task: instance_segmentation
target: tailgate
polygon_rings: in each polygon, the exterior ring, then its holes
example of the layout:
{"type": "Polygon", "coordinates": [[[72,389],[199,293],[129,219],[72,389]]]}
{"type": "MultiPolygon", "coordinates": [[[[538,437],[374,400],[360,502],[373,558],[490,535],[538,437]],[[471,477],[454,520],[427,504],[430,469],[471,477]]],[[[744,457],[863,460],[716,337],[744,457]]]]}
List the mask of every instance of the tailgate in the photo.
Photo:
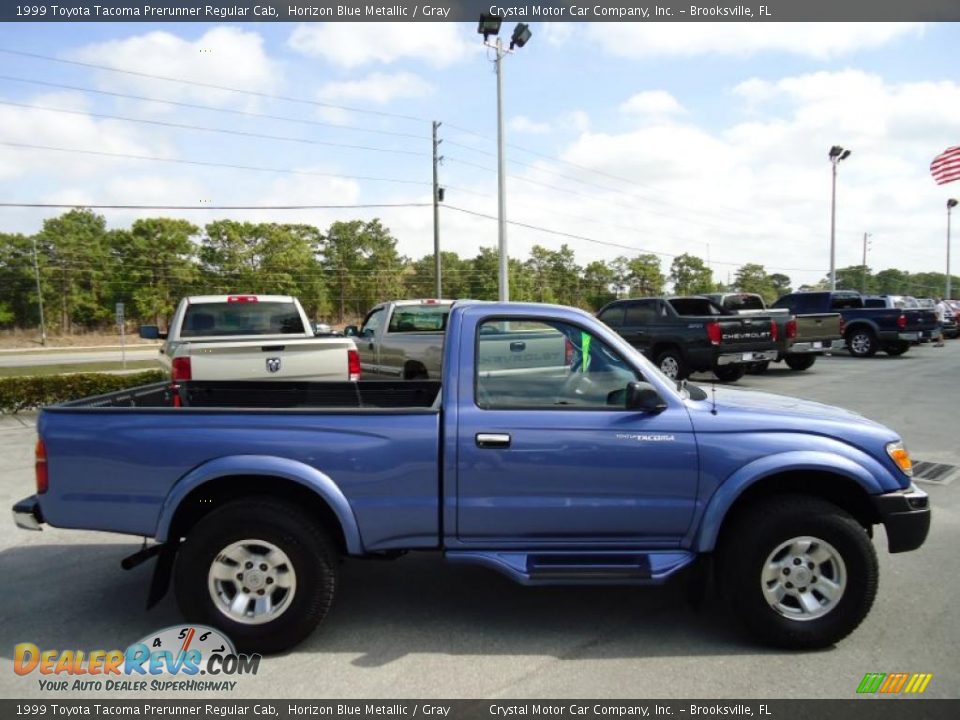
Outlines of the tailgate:
{"type": "Polygon", "coordinates": [[[721,352],[729,352],[774,349],[775,345],[771,330],[771,318],[767,315],[761,316],[738,316],[734,317],[724,316],[715,319],[719,321],[721,332],[721,341],[720,348],[721,352]]]}
{"type": "Polygon", "coordinates": [[[796,316],[797,332],[795,342],[812,342],[839,339],[841,335],[841,317],[839,313],[829,313],[825,314],[809,314],[796,316]]]}
{"type": "Polygon", "coordinates": [[[905,330],[910,331],[929,331],[935,329],[938,325],[937,316],[935,310],[920,309],[906,309],[901,311],[906,317],[907,322],[905,330]]]}
{"type": "Polygon", "coordinates": [[[356,347],[350,338],[322,338],[318,339],[276,340],[212,343],[191,343],[181,347],[176,355],[190,357],[192,380],[277,380],[348,381],[348,350],[356,347]]]}

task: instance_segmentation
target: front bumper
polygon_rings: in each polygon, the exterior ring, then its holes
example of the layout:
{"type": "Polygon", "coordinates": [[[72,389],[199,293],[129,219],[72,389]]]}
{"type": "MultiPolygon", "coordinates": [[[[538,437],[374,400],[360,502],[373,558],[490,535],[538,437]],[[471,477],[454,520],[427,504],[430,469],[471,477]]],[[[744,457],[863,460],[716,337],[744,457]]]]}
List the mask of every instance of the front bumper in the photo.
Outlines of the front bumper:
{"type": "Polygon", "coordinates": [[[15,523],[19,528],[28,530],[39,531],[43,530],[41,526],[44,522],[40,508],[37,496],[33,495],[18,502],[13,506],[12,511],[15,523]]]}
{"type": "Polygon", "coordinates": [[[778,353],[775,349],[770,351],[760,351],[729,353],[725,353],[717,356],[715,365],[722,366],[732,364],[739,364],[769,361],[776,361],[778,353]]]}
{"type": "Polygon", "coordinates": [[[888,549],[890,553],[906,552],[917,549],[924,543],[929,531],[931,520],[931,513],[928,494],[913,485],[906,490],[875,496],[871,498],[880,520],[884,524],[888,540],[888,549]]]}

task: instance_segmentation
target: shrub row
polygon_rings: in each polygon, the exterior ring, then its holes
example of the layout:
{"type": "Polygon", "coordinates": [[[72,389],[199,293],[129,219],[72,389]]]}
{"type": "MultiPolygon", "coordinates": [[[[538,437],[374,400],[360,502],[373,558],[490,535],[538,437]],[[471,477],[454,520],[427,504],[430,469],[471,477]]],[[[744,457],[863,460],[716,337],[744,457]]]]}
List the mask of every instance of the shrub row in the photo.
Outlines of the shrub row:
{"type": "Polygon", "coordinates": [[[163,380],[167,375],[158,369],[132,374],[90,373],[59,375],[0,378],[0,412],[11,413],[110,392],[163,380]]]}

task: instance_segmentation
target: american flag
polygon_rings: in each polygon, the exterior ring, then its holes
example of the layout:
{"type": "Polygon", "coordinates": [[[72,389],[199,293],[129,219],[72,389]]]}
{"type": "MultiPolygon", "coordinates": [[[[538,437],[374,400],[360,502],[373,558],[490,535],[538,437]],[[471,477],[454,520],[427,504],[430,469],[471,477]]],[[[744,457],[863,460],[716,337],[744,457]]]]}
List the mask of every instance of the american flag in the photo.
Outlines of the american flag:
{"type": "Polygon", "coordinates": [[[955,146],[947,149],[933,160],[930,166],[931,173],[938,186],[946,183],[960,179],[960,146],[955,146]]]}

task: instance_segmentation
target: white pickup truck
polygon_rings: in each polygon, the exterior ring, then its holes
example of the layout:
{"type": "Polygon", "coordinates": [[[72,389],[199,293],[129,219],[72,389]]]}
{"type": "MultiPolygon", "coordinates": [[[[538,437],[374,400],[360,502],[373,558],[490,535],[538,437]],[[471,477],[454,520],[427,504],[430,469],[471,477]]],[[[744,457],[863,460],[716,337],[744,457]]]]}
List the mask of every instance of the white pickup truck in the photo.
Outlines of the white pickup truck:
{"type": "Polygon", "coordinates": [[[359,356],[353,340],[347,337],[316,337],[309,321],[298,300],[290,296],[260,295],[209,295],[183,298],[173,316],[167,333],[160,332],[158,326],[140,326],[140,338],[166,340],[160,350],[161,360],[174,381],[203,380],[357,381],[360,375],[359,356]]]}

